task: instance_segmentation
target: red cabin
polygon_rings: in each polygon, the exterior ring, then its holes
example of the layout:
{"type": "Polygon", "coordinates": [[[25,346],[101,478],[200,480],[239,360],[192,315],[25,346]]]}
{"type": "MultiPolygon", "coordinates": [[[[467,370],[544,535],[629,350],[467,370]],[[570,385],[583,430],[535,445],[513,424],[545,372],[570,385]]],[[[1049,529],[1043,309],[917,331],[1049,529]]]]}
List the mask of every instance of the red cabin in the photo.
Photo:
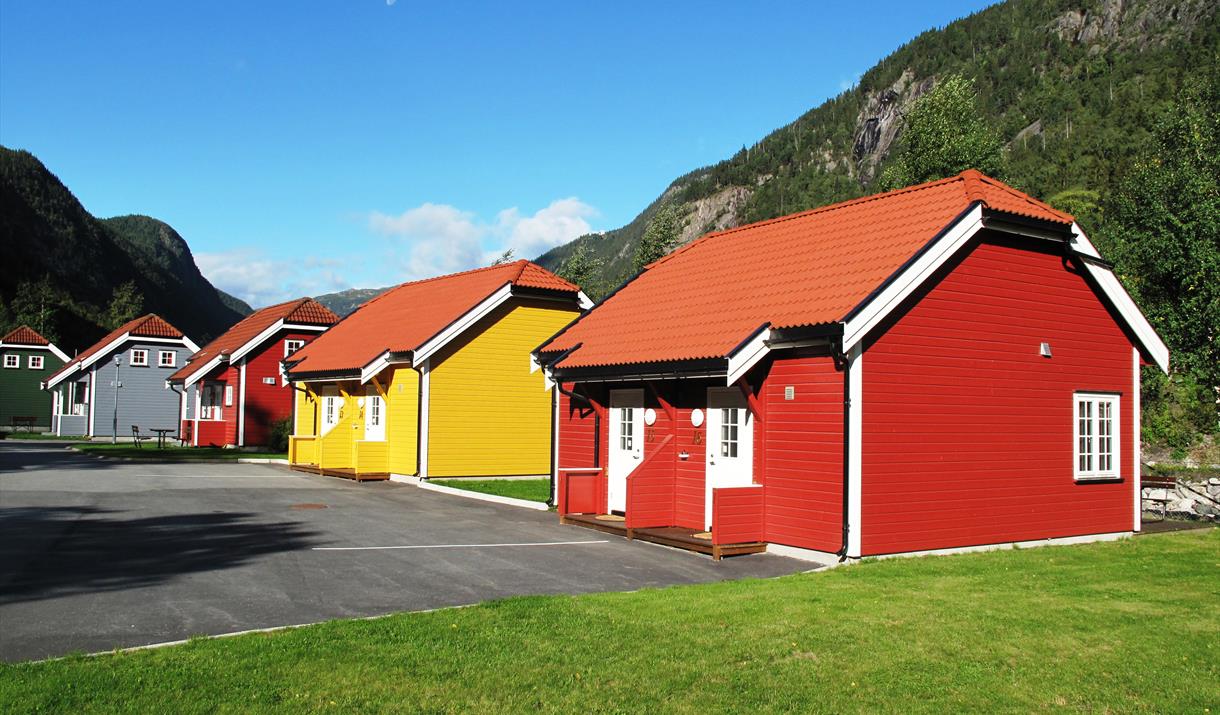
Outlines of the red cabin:
{"type": "Polygon", "coordinates": [[[180,390],[181,437],[183,442],[196,446],[235,447],[267,445],[274,422],[292,417],[293,390],[285,381],[280,362],[338,321],[338,316],[312,298],[301,298],[261,309],[248,316],[193,355],[186,365],[169,378],[170,385],[180,390]]]}
{"type": "Polygon", "coordinates": [[[702,544],[716,556],[768,548],[796,555],[851,558],[1065,539],[1118,537],[1139,529],[1140,365],[1169,366],[1167,349],[1072,217],[973,170],[955,177],[705,236],[656,262],[536,351],[535,358],[559,385],[556,493],[562,519],[678,545],[702,544]]]}

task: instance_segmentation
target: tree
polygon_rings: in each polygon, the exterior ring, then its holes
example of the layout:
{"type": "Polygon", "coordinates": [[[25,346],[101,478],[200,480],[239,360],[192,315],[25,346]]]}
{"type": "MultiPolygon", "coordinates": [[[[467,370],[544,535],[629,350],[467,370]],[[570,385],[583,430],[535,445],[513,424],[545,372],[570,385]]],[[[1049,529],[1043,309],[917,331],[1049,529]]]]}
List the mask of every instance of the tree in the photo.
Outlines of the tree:
{"type": "Polygon", "coordinates": [[[501,265],[509,263],[513,261],[515,256],[515,249],[511,248],[508,248],[495,259],[491,264],[493,266],[501,265]]]}
{"type": "Polygon", "coordinates": [[[54,284],[49,275],[45,275],[38,281],[26,281],[19,284],[10,306],[13,322],[17,325],[28,325],[53,343],[59,339],[58,324],[59,313],[67,299],[63,292],[54,284]]]}
{"type": "Polygon", "coordinates": [[[635,250],[633,261],[633,269],[637,272],[643,270],[645,266],[665,256],[677,243],[680,229],[679,216],[676,206],[670,202],[660,207],[650,220],[635,250]]]}
{"type": "Polygon", "coordinates": [[[587,295],[598,292],[595,288],[594,284],[603,267],[603,261],[599,258],[594,257],[587,243],[588,239],[582,241],[578,239],[574,244],[571,252],[558,268],[557,274],[564,279],[581,287],[587,295]]]}
{"type": "Polygon", "coordinates": [[[1112,216],[1109,232],[1119,276],[1171,349],[1175,372],[1190,373],[1212,389],[1220,388],[1220,116],[1214,110],[1220,103],[1217,79],[1187,86],[1177,101],[1158,121],[1148,150],[1121,183],[1108,213],[1112,216]]]}
{"type": "Polygon", "coordinates": [[[144,307],[144,298],[132,280],[118,286],[113,290],[112,297],[107,310],[106,321],[106,327],[112,330],[137,317],[143,313],[144,307]]]}
{"type": "Polygon", "coordinates": [[[998,177],[1004,173],[1005,163],[1003,145],[999,137],[986,122],[978,108],[973,82],[958,75],[949,75],[915,101],[907,115],[894,162],[883,173],[881,181],[883,189],[893,189],[948,177],[970,168],[998,177]]]}

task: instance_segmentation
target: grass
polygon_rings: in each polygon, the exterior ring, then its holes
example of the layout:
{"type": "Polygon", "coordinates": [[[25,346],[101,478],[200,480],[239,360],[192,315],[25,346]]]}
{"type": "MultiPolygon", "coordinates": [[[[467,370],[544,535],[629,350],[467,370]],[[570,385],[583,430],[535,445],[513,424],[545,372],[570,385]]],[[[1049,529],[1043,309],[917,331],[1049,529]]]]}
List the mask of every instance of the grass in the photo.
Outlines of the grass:
{"type": "Polygon", "coordinates": [[[538,502],[546,502],[550,495],[550,480],[545,479],[515,479],[511,480],[503,479],[481,480],[459,479],[444,479],[430,480],[433,484],[454,488],[538,502]]]}
{"type": "Polygon", "coordinates": [[[188,461],[196,459],[214,459],[235,460],[240,458],[277,459],[287,459],[286,453],[248,451],[208,447],[188,447],[168,446],[163,449],[157,449],[156,442],[145,442],[139,449],[131,443],[108,444],[104,443],[86,443],[75,447],[80,451],[105,457],[143,459],[161,461],[188,461]]]}
{"type": "Polygon", "coordinates": [[[271,634],[195,640],[182,647],[0,667],[0,712],[522,712],[714,712],[718,711],[873,712],[1220,712],[1220,530],[1210,529],[1092,545],[871,562],[815,574],[624,593],[515,598],[469,608],[331,623],[271,634]]]}

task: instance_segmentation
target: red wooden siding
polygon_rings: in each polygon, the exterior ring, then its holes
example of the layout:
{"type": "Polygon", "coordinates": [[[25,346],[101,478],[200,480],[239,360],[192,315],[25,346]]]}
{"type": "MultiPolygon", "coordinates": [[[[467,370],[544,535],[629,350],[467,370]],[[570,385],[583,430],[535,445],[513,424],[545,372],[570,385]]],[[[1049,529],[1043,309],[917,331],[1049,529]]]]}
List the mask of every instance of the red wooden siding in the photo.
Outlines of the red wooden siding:
{"type": "Polygon", "coordinates": [[[1133,431],[1131,342],[1083,278],[1063,265],[1061,254],[1018,248],[1006,239],[991,238],[972,249],[967,257],[866,348],[863,361],[862,552],[867,555],[1131,530],[1133,502],[1131,474],[1133,431]],[[1121,393],[1120,482],[1078,483],[1073,480],[1073,393],[1077,391],[1121,393]],[[1039,357],[1040,342],[1050,342],[1053,358],[1039,357]]]}
{"type": "Polygon", "coordinates": [[[713,492],[713,522],[712,543],[717,544],[727,544],[760,541],[764,539],[764,488],[760,486],[747,487],[716,488],[713,492]]]}
{"type": "Polygon", "coordinates": [[[281,331],[275,338],[264,343],[246,356],[245,409],[245,422],[244,441],[246,445],[265,445],[269,442],[271,428],[276,420],[289,419],[292,413],[293,392],[291,388],[281,383],[279,365],[284,357],[284,342],[289,339],[309,342],[319,334],[313,332],[301,333],[281,331]],[[265,384],[264,378],[274,379],[274,384],[265,384]]]}
{"type": "Polygon", "coordinates": [[[221,421],[213,421],[210,420],[197,422],[198,437],[198,445],[206,447],[219,447],[226,445],[225,438],[226,424],[221,421]]]}
{"type": "Polygon", "coordinates": [[[605,490],[604,472],[597,469],[581,469],[559,469],[558,474],[558,510],[561,515],[572,514],[586,514],[599,513],[599,504],[602,500],[598,495],[605,490]]]}
{"type": "MultiPolygon", "coordinates": [[[[669,526],[673,525],[674,515],[676,449],[674,435],[667,434],[658,441],[649,442],[646,436],[644,460],[634,469],[627,479],[626,525],[630,529],[669,526]]],[[[659,413],[657,422],[662,421],[659,413]]]]}
{"type": "MultiPolygon", "coordinates": [[[[561,392],[559,398],[559,426],[558,435],[559,445],[558,468],[592,467],[598,464],[595,441],[596,421],[595,411],[579,400],[572,400],[568,395],[561,392]]],[[[564,388],[571,391],[574,385],[566,384],[564,388]]],[[[604,424],[602,428],[604,434],[605,428],[604,424]]]]}
{"type": "Polygon", "coordinates": [[[839,550],[842,541],[843,427],[843,376],[829,356],[818,356],[805,352],[775,359],[766,378],[761,398],[766,410],[765,469],[765,541],[831,552],[839,550]],[[785,387],[793,387],[793,400],[785,400],[785,387]]]}

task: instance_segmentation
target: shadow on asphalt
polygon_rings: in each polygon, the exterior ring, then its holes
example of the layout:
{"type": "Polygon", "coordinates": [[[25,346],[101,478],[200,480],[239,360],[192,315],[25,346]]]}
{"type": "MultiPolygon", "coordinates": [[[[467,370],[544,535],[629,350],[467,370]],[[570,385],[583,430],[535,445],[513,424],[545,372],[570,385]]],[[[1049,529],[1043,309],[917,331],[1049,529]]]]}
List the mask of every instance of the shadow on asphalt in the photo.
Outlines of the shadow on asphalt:
{"type": "Polygon", "coordinates": [[[318,543],[318,533],[293,522],[255,522],[253,513],[211,513],[135,518],[122,516],[124,512],[90,507],[55,507],[51,508],[0,508],[0,604],[39,600],[84,592],[112,591],[153,585],[181,575],[235,567],[266,554],[306,549],[318,543]]]}

